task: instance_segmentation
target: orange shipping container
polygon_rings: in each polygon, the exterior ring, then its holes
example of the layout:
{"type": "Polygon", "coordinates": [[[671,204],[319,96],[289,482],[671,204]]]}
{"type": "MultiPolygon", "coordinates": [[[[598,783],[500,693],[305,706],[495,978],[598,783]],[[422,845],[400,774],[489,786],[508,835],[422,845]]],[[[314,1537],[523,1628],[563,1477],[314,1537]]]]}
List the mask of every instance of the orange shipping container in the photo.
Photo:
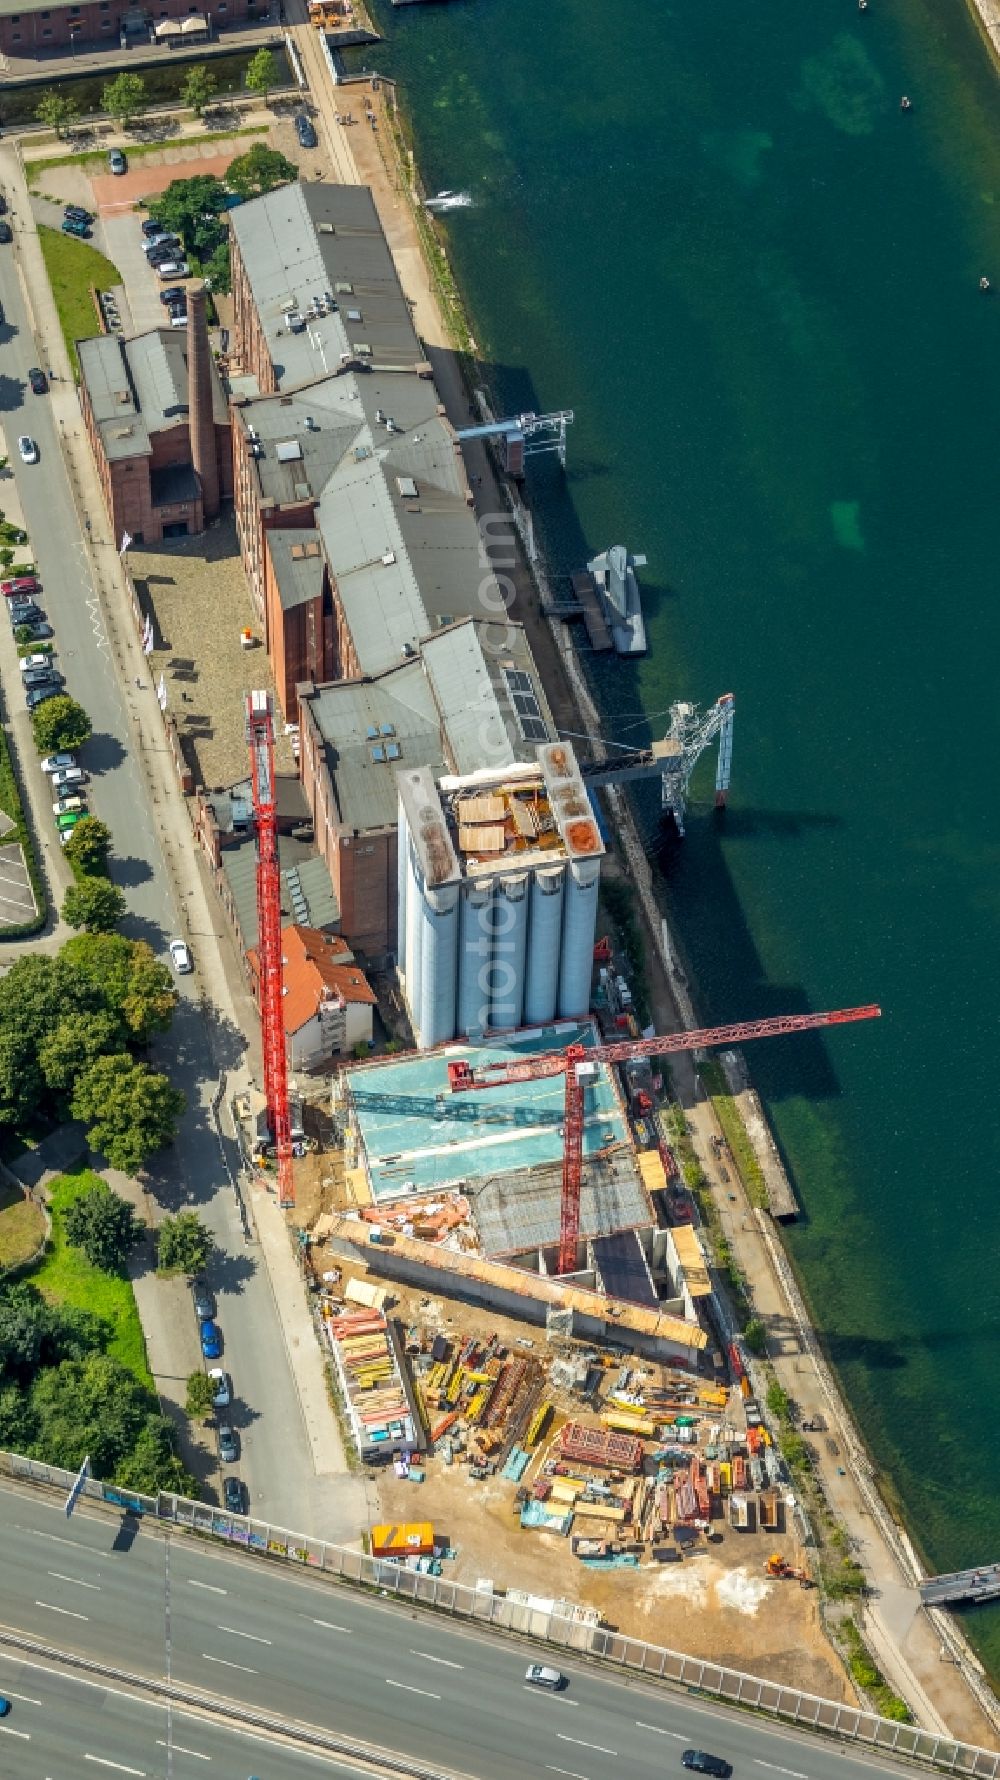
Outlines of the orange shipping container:
{"type": "Polygon", "coordinates": [[[434,1542],[432,1523],[422,1522],[418,1523],[384,1523],[373,1526],[371,1533],[372,1556],[399,1558],[432,1554],[434,1542]]]}

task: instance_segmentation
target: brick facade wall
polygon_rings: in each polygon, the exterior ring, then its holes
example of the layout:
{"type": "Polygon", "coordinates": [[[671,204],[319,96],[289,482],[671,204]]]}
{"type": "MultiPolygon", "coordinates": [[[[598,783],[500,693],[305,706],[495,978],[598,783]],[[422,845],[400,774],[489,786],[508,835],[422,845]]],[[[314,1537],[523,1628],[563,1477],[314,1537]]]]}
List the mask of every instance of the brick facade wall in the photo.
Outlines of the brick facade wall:
{"type": "MultiPolygon", "coordinates": [[[[45,55],[74,45],[92,48],[106,45],[118,49],[124,17],[132,11],[122,0],[81,0],[81,4],[55,4],[42,10],[18,11],[17,0],[6,0],[5,10],[0,17],[0,51],[21,58],[45,55]]],[[[141,9],[150,29],[165,18],[182,21],[195,9],[210,20],[213,30],[268,19],[269,0],[151,0],[141,9]]],[[[131,41],[144,41],[133,31],[131,41]]]]}
{"type": "Polygon", "coordinates": [[[231,233],[231,275],[233,310],[233,324],[231,344],[232,354],[244,372],[255,375],[261,394],[275,393],[278,387],[273,365],[241,255],[236,233],[231,233]]]}
{"type": "Polygon", "coordinates": [[[300,775],[313,818],[316,846],[327,864],[341,911],[340,931],[353,949],[370,960],[379,960],[385,952],[396,950],[397,845],[396,829],[380,829],[357,835],[342,827],[326,762],[323,740],[306,698],[300,705],[300,775]]]}

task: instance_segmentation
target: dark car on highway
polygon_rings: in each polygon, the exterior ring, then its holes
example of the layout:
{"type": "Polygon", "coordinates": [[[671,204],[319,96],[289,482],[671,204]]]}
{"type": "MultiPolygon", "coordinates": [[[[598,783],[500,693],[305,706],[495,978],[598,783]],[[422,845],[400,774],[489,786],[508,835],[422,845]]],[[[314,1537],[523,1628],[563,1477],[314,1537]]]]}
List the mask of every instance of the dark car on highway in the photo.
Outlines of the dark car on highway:
{"type": "Polygon", "coordinates": [[[70,235],[84,239],[90,238],[92,233],[90,224],[75,219],[65,218],[62,223],[62,231],[70,235]]]}
{"type": "Polygon", "coordinates": [[[238,1456],[237,1437],[232,1427],[228,1424],[220,1424],[218,1430],[218,1438],[220,1458],[223,1463],[236,1463],[238,1456]]]}
{"type": "Polygon", "coordinates": [[[242,1514],[247,1511],[247,1500],[246,1487],[241,1480],[233,1476],[225,1478],[224,1489],[225,1507],[232,1513],[242,1514]]]}
{"type": "Polygon", "coordinates": [[[0,243],[6,244],[10,244],[14,238],[9,224],[4,221],[0,221],[0,243]]]}
{"type": "Polygon", "coordinates": [[[201,1321],[199,1330],[202,1350],[204,1357],[213,1359],[220,1357],[222,1350],[221,1332],[213,1320],[206,1319],[201,1321]]]}
{"type": "Polygon", "coordinates": [[[45,620],[45,611],[33,601],[9,601],[8,606],[8,613],[13,629],[22,625],[37,624],[45,620]]]}
{"type": "Polygon", "coordinates": [[[732,1765],[724,1759],[699,1750],[689,1749],[684,1751],[681,1757],[681,1764],[687,1769],[712,1776],[714,1780],[728,1780],[733,1772],[732,1765]]]}
{"type": "Polygon", "coordinates": [[[206,1284],[200,1280],[194,1280],[192,1290],[195,1312],[200,1321],[211,1321],[216,1316],[216,1302],[213,1294],[206,1284]]]}
{"type": "Polygon", "coordinates": [[[40,367],[31,367],[27,374],[30,387],[33,393],[37,395],[46,393],[49,385],[45,374],[40,367]]]}
{"type": "Polygon", "coordinates": [[[27,692],[48,685],[60,687],[65,684],[65,677],[54,669],[38,667],[30,669],[22,674],[22,684],[27,692]]]}

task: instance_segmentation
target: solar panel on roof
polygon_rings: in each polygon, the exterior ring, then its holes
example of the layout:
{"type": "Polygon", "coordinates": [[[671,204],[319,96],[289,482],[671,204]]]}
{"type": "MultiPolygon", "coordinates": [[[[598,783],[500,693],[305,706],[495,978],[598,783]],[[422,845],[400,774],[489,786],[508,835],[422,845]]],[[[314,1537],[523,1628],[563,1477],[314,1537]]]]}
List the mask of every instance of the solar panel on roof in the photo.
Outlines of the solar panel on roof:
{"type": "Polygon", "coordinates": [[[401,756],[402,751],[399,744],[395,742],[388,742],[386,749],[387,759],[391,761],[398,760],[401,756]]]}
{"type": "Polygon", "coordinates": [[[385,747],[381,744],[377,744],[371,748],[371,757],[373,762],[378,763],[385,763],[386,757],[385,747]]]}

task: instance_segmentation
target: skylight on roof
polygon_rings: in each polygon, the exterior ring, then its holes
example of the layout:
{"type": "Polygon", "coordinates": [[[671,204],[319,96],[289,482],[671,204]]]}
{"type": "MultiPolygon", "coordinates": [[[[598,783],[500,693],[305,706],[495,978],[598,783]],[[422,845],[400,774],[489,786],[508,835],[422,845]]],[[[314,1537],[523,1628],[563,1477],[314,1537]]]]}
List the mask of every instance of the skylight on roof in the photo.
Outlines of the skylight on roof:
{"type": "Polygon", "coordinates": [[[301,443],[297,440],[290,440],[277,443],[276,456],[279,462],[290,462],[302,459],[302,452],[301,443]]]}

